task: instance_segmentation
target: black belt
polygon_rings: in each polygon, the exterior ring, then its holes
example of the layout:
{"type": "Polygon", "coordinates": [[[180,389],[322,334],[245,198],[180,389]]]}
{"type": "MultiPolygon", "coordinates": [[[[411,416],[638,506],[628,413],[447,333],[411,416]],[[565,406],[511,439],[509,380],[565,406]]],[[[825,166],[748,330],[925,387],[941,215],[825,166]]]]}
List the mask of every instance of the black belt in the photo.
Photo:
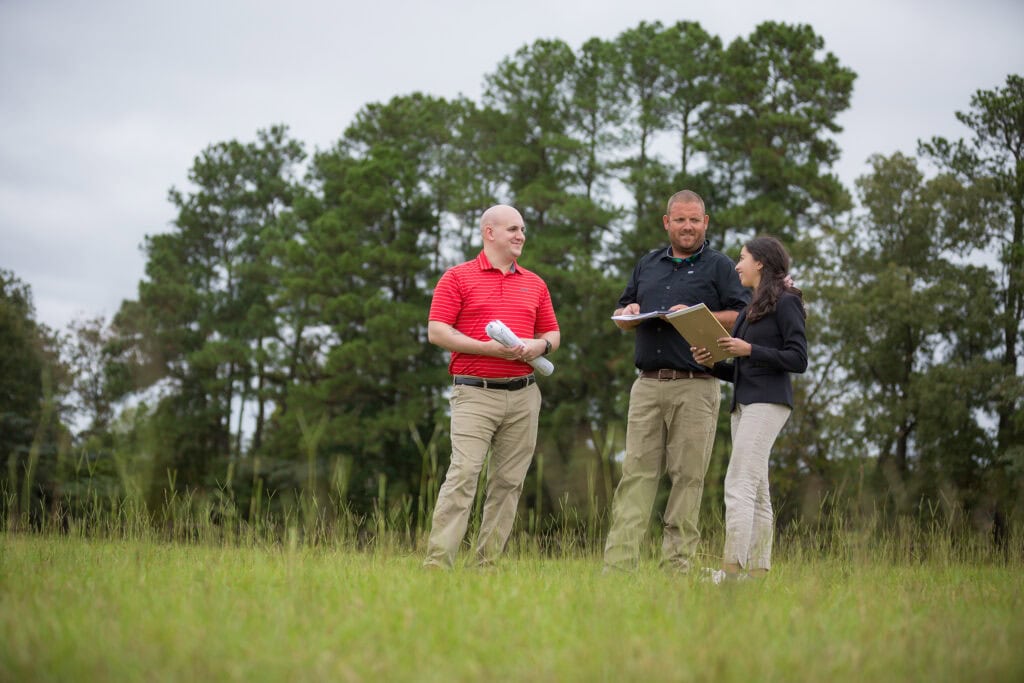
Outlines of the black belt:
{"type": "Polygon", "coordinates": [[[662,381],[681,379],[708,379],[713,378],[711,374],[700,372],[686,371],[671,369],[659,369],[657,370],[640,371],[640,376],[644,378],[655,379],[662,381]]]}
{"type": "Polygon", "coordinates": [[[456,376],[453,380],[453,385],[463,385],[491,389],[496,389],[514,391],[522,389],[535,383],[537,378],[532,374],[510,380],[494,380],[482,378],[463,376],[456,376]]]}

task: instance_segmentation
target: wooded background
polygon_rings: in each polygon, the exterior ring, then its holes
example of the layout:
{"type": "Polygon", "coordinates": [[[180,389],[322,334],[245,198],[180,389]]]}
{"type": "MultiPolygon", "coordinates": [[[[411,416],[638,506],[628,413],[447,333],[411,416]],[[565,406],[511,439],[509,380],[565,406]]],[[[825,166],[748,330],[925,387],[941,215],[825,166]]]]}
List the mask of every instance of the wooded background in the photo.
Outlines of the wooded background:
{"type": "MultiPolygon", "coordinates": [[[[837,117],[848,108],[856,75],[831,54],[811,26],[767,22],[727,45],[693,21],[666,26],[656,22],[631,27],[612,40],[590,39],[576,51],[560,40],[538,40],[504,59],[488,74],[481,102],[415,93],[365,105],[332,148],[310,152],[280,124],[257,132],[255,140],[216,142],[197,154],[186,187],[169,190],[177,215],[172,230],[146,238],[146,276],[112,320],[86,319],[56,331],[36,322],[29,283],[0,270],[0,487],[8,520],[136,498],[156,510],[174,490],[228,501],[244,518],[259,503],[271,510],[302,493],[338,500],[356,511],[388,510],[422,528],[448,462],[447,358],[425,339],[431,289],[445,269],[478,253],[478,215],[496,201],[512,204],[524,215],[529,239],[521,262],[547,280],[563,334],[555,374],[540,379],[544,399],[537,455],[520,508],[533,531],[581,509],[600,525],[617,478],[633,364],[633,339],[607,320],[638,256],[666,243],[661,217],[673,191],[692,188],[706,198],[711,246],[737,258],[740,244],[757,233],[776,235],[788,246],[809,310],[810,369],[795,379],[796,408],[771,457],[772,488],[780,525],[814,522],[829,512],[954,519],[999,537],[1022,515],[1024,480],[1024,78],[1010,74],[1004,84],[982,84],[970,102],[949,104],[970,135],[961,141],[922,136],[916,156],[873,156],[870,172],[847,189],[831,171],[839,156],[837,117]]],[[[706,514],[719,509],[730,434],[723,410],[704,502],[706,514]]]]}

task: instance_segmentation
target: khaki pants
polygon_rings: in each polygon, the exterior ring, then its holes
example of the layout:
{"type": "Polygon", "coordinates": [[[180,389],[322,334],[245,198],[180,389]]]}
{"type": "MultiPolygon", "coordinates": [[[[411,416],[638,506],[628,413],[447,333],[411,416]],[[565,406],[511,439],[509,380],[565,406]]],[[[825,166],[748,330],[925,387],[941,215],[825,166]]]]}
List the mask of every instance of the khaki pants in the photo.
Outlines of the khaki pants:
{"type": "Polygon", "coordinates": [[[434,511],[425,564],[452,567],[466,530],[480,475],[489,449],[491,453],[481,524],[476,553],[480,563],[493,562],[503,552],[513,526],[523,483],[535,450],[541,395],[537,384],[519,390],[489,389],[460,385],[454,385],[450,401],[452,456],[434,511]]]}
{"type": "Polygon", "coordinates": [[[725,479],[726,537],[723,554],[723,563],[737,564],[746,569],[770,569],[774,527],[769,488],[769,458],[772,446],[791,413],[789,406],[778,404],[755,403],[738,406],[731,416],[731,427],[733,448],[725,479]]]}
{"type": "Polygon", "coordinates": [[[634,569],[639,559],[639,546],[647,528],[661,477],[667,472],[672,485],[663,519],[662,563],[672,568],[687,572],[700,538],[697,524],[704,482],[712,449],[720,400],[720,389],[717,381],[705,378],[660,381],[656,379],[638,378],[632,386],[629,403],[626,451],[622,477],[615,491],[612,508],[612,524],[606,543],[604,561],[607,566],[622,569],[634,569]]]}

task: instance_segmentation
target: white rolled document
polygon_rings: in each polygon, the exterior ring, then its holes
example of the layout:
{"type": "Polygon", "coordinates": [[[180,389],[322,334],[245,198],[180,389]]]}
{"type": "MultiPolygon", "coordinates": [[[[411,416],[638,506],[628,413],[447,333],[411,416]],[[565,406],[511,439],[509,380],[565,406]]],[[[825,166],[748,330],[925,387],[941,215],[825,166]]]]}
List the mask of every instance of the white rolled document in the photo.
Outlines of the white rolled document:
{"type": "MultiPolygon", "coordinates": [[[[488,336],[507,347],[515,347],[523,344],[519,337],[513,332],[500,320],[493,320],[487,324],[485,329],[488,336]]],[[[554,366],[547,358],[540,356],[528,362],[536,371],[545,376],[553,374],[554,366]]]]}

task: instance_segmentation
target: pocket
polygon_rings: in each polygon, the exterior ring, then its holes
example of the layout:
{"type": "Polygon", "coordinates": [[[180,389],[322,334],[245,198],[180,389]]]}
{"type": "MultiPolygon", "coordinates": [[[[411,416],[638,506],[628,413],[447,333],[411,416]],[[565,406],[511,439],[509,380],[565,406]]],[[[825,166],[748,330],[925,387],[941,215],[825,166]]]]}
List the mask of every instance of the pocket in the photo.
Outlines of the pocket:
{"type": "Polygon", "coordinates": [[[449,400],[449,404],[452,409],[455,409],[464,400],[465,394],[465,385],[453,385],[449,400]]]}

